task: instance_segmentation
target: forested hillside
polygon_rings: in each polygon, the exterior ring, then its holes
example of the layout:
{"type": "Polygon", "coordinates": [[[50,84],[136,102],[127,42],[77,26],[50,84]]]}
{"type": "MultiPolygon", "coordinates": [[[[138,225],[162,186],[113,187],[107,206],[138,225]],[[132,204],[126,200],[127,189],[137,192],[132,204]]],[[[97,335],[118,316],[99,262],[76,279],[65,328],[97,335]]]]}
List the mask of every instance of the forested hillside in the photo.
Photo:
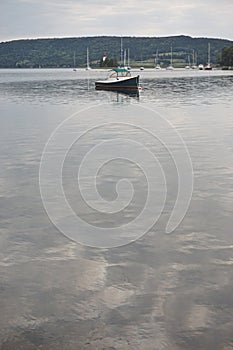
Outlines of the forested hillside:
{"type": "Polygon", "coordinates": [[[221,65],[226,67],[231,66],[229,67],[233,67],[233,44],[232,46],[226,47],[223,48],[221,58],[221,65]]]}
{"type": "MultiPolygon", "coordinates": [[[[121,55],[121,37],[100,36],[96,37],[64,38],[18,40],[0,43],[0,68],[31,67],[72,67],[74,64],[74,54],[76,67],[83,67],[86,62],[86,53],[87,47],[89,48],[90,64],[94,67],[99,67],[101,58],[105,52],[114,62],[119,62],[121,55]]],[[[220,39],[196,38],[180,35],[181,36],[163,37],[122,37],[123,51],[129,49],[131,62],[149,62],[153,63],[156,56],[156,52],[158,49],[158,58],[165,66],[170,60],[171,45],[172,47],[174,62],[184,62],[193,61],[193,56],[197,64],[201,63],[205,64],[207,61],[207,52],[208,42],[211,46],[211,63],[216,64],[218,58],[221,59],[221,55],[222,49],[233,45],[232,41],[220,39]]]]}

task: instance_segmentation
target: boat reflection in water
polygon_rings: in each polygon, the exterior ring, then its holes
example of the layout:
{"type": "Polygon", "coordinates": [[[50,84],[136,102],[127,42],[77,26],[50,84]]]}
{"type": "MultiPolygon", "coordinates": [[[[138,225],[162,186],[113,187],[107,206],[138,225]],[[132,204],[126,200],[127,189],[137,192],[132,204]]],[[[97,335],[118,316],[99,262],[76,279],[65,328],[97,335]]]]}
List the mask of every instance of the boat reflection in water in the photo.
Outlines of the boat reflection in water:
{"type": "Polygon", "coordinates": [[[139,75],[136,75],[132,76],[130,71],[124,68],[120,67],[116,68],[114,68],[108,79],[104,80],[100,80],[95,82],[95,86],[96,90],[106,90],[119,92],[130,95],[138,95],[140,87],[139,86],[139,75]]]}
{"type": "Polygon", "coordinates": [[[134,98],[138,100],[139,100],[139,90],[137,91],[110,91],[114,93],[113,94],[117,96],[117,102],[119,102],[123,100],[121,99],[127,100],[129,98],[134,98]]]}
{"type": "MultiPolygon", "coordinates": [[[[134,90],[123,90],[125,89],[119,90],[114,90],[108,89],[109,93],[112,93],[115,97],[116,95],[116,102],[122,102],[124,100],[128,100],[128,98],[133,98],[139,100],[140,93],[138,92],[142,89],[134,90]]],[[[106,89],[95,88],[97,89],[95,90],[105,90],[106,92],[106,89]]],[[[115,101],[115,98],[114,99],[115,101]]]]}

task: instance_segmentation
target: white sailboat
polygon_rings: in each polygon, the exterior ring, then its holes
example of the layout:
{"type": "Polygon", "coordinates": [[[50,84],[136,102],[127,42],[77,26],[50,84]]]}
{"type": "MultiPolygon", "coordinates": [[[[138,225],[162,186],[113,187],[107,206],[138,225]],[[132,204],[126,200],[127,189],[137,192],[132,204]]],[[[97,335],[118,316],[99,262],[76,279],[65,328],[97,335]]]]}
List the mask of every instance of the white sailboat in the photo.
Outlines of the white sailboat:
{"type": "Polygon", "coordinates": [[[126,51],[126,49],[124,49],[124,54],[123,67],[128,70],[132,69],[131,68],[130,66],[129,51],[129,47],[126,51]]]}
{"type": "Polygon", "coordinates": [[[128,47],[128,58],[127,69],[130,70],[131,70],[130,63],[130,50],[128,47]]]}
{"type": "Polygon", "coordinates": [[[130,64],[130,57],[129,59],[130,54],[130,50],[129,48],[127,49],[123,49],[123,39],[121,36],[121,47],[120,51],[121,49],[120,56],[120,64],[121,68],[122,66],[126,69],[129,70],[131,69],[130,64]]]}
{"type": "Polygon", "coordinates": [[[123,63],[123,39],[121,35],[120,49],[120,65],[124,64],[123,63]]]}
{"type": "Polygon", "coordinates": [[[157,70],[161,70],[162,69],[159,63],[158,62],[158,48],[156,52],[155,65],[155,69],[157,70]]]}
{"type": "Polygon", "coordinates": [[[193,69],[197,69],[198,68],[197,65],[197,52],[196,54],[194,48],[193,50],[193,63],[191,68],[193,69]]]}
{"type": "Polygon", "coordinates": [[[190,68],[195,69],[199,68],[197,66],[197,62],[196,64],[197,60],[197,52],[195,56],[195,50],[193,49],[192,57],[193,59],[192,67],[190,68]]]}
{"type": "Polygon", "coordinates": [[[174,68],[172,64],[173,64],[173,57],[172,44],[171,47],[171,52],[170,65],[165,69],[170,70],[174,70],[174,68]]]}
{"type": "Polygon", "coordinates": [[[87,48],[87,57],[86,70],[91,70],[90,64],[89,61],[89,48],[87,48]]]}
{"type": "Polygon", "coordinates": [[[185,66],[185,69],[191,69],[190,56],[188,53],[188,65],[185,66]]]}
{"type": "Polygon", "coordinates": [[[204,68],[204,70],[212,70],[212,67],[210,63],[210,43],[208,43],[208,60],[207,64],[204,68]]]}

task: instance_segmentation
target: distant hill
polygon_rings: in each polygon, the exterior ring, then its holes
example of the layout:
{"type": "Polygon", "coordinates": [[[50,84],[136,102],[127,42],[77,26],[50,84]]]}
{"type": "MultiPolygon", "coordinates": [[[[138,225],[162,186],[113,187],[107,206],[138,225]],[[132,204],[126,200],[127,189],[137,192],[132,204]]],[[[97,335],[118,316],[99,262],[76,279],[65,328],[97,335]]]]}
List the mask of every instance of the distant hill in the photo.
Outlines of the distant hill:
{"type": "MultiPolygon", "coordinates": [[[[86,62],[86,49],[89,48],[90,64],[94,67],[98,67],[103,54],[107,53],[108,57],[120,61],[121,41],[121,37],[111,36],[98,36],[94,37],[61,38],[41,39],[16,40],[0,43],[0,68],[31,67],[72,67],[74,64],[74,52],[75,54],[76,67],[83,67],[86,62]]],[[[153,65],[157,49],[159,61],[166,66],[169,62],[170,58],[171,44],[172,46],[174,63],[178,65],[193,60],[193,52],[197,64],[201,63],[205,64],[207,61],[207,52],[208,42],[211,46],[211,62],[216,64],[218,55],[219,57],[223,48],[233,45],[233,41],[221,39],[203,38],[193,38],[189,36],[179,35],[180,36],[158,37],[122,37],[123,49],[130,49],[130,59],[132,63],[143,63],[153,65]]]]}

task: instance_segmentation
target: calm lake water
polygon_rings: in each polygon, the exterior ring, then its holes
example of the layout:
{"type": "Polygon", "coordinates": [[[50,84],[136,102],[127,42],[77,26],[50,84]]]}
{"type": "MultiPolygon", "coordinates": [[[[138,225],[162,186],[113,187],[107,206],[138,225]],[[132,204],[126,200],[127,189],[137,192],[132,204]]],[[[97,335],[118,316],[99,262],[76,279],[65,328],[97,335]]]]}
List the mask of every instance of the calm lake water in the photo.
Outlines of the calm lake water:
{"type": "MultiPolygon", "coordinates": [[[[106,77],[106,72],[63,69],[0,70],[0,222],[0,350],[110,349],[175,350],[233,350],[233,153],[233,71],[163,71],[147,70],[140,72],[142,89],[139,98],[110,92],[94,91],[94,80],[106,77]],[[110,203],[117,197],[116,184],[124,177],[133,184],[134,193],[131,204],[120,213],[100,213],[84,203],[77,187],[77,169],[84,158],[100,141],[131,139],[145,143],[160,163],[166,180],[167,193],[160,217],[144,235],[138,233],[135,242],[110,249],[98,247],[98,236],[91,247],[81,244],[87,237],[86,229],[78,231],[80,244],[60,232],[47,215],[41,199],[39,183],[39,169],[43,150],[48,139],[59,125],[77,112],[80,116],[66,130],[69,139],[77,130],[83,135],[67,152],[63,172],[63,185],[67,198],[75,213],[92,226],[109,230],[129,222],[139,215],[146,203],[147,177],[138,164],[120,157],[99,170],[96,184],[103,198],[110,203]],[[175,136],[176,130],[182,138],[191,156],[193,171],[193,191],[190,205],[184,218],[178,227],[170,233],[166,233],[166,226],[177,197],[178,185],[176,164],[167,150],[167,141],[176,152],[182,149],[175,136]],[[171,127],[157,129],[156,138],[133,125],[124,126],[111,122],[111,117],[118,114],[120,118],[135,115],[135,120],[147,121],[149,110],[155,113],[153,128],[156,130],[159,114],[171,127]],[[103,129],[94,128],[104,121],[103,129]],[[82,134],[89,126],[89,132],[82,134]]],[[[162,178],[154,174],[153,190],[160,206],[163,197],[162,178]]],[[[98,206],[98,201],[93,199],[87,174],[83,179],[87,196],[98,206]]],[[[157,203],[144,218],[143,224],[148,222],[157,211],[157,203]]],[[[124,233],[125,242],[137,229],[136,225],[132,230],[124,233]]],[[[150,158],[142,157],[145,166],[152,170],[150,158]]],[[[54,157],[62,151],[62,146],[55,144],[54,157]]],[[[59,197],[56,192],[51,206],[56,207],[59,197]]],[[[98,152],[96,161],[103,159],[104,152],[98,152]]],[[[58,207],[57,212],[61,221],[63,210],[58,207]]]]}

